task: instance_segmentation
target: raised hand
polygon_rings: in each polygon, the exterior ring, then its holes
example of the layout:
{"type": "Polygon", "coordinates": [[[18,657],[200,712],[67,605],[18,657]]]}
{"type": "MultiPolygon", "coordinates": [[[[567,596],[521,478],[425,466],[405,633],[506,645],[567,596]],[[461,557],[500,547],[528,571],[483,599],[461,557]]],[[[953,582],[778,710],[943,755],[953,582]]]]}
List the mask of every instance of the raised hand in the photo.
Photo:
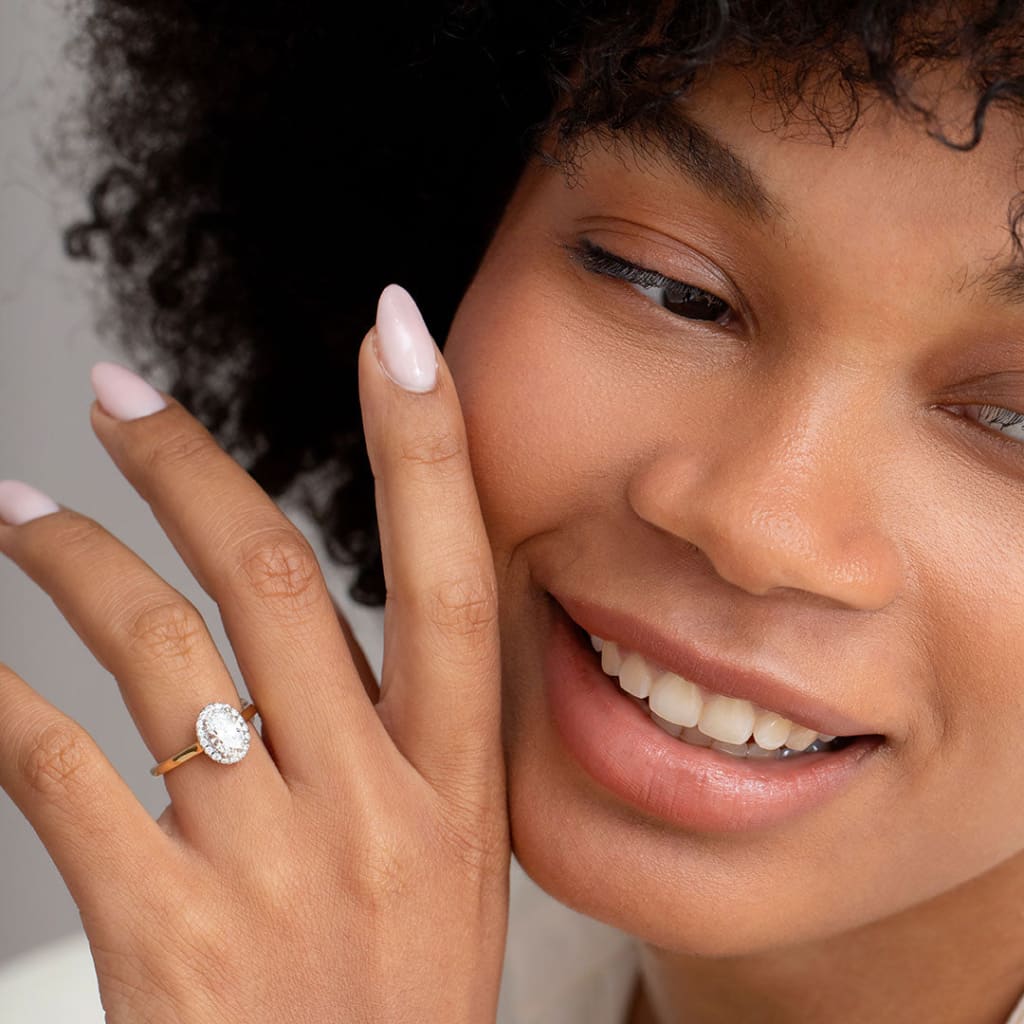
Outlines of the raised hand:
{"type": "MultiPolygon", "coordinates": [[[[505,937],[509,848],[500,734],[500,665],[494,569],[468,460],[464,424],[451,376],[407,293],[390,285],[359,353],[360,402],[373,472],[387,586],[382,680],[376,705],[364,690],[365,661],[348,641],[310,546],[270,499],[182,406],[113,363],[94,367],[93,429],[126,478],[144,498],[192,573],[217,604],[260,723],[242,760],[224,765],[201,753],[165,771],[170,804],[154,822],[85,730],[0,664],[0,783],[39,833],[81,911],[109,1024],[400,1022],[484,1022],[494,1018],[505,937]]],[[[236,688],[196,608],[100,525],[16,481],[0,482],[0,548],[46,591],[101,664],[111,672],[156,763],[194,743],[197,713],[213,701],[241,707],[236,688]]]]}

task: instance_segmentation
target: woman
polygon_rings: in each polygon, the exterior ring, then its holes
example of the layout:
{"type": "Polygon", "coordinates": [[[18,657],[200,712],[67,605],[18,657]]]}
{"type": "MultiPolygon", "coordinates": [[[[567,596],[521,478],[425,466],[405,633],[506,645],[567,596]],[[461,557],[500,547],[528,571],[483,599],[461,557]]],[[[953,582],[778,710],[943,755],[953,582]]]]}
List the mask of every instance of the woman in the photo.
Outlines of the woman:
{"type": "MultiPolygon", "coordinates": [[[[0,781],[39,832],[81,908],[109,1021],[493,1020],[501,981],[509,847],[533,879],[560,901],[639,940],[639,972],[608,1022],[865,1021],[1001,1022],[1022,1015],[1024,930],[1015,901],[1024,877],[1024,822],[1017,814],[1023,552],[1016,514],[1024,493],[1024,317],[1019,179],[1024,99],[1024,15],[1020,4],[522,4],[345,11],[311,6],[100,2],[89,25],[97,83],[91,122],[112,167],[93,195],[93,219],[68,236],[79,256],[104,241],[129,340],[178,367],[173,399],[111,363],[94,369],[93,429],[219,607],[262,727],[253,729],[195,611],[100,527],[16,481],[0,485],[0,548],[44,586],[119,684],[172,798],[154,824],[82,731],[8,671],[0,688],[0,781]],[[334,554],[361,567],[356,597],[386,605],[380,694],[305,544],[269,498],[301,480],[334,554]],[[211,715],[208,757],[185,745],[198,709],[211,715]],[[213,443],[186,406],[251,468],[255,481],[213,443]]],[[[569,992],[547,1018],[569,1020],[569,992]]]]}

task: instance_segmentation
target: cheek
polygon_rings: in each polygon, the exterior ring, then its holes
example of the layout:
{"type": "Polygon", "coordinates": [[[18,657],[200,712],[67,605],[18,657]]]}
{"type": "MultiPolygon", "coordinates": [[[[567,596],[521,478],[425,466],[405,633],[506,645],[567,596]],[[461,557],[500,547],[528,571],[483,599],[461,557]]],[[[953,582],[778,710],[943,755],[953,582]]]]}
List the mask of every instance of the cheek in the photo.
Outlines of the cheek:
{"type": "MultiPolygon", "coordinates": [[[[594,366],[587,366],[579,341],[588,331],[566,311],[566,298],[544,282],[542,275],[524,270],[517,275],[504,272],[505,261],[494,261],[478,275],[462,302],[443,350],[455,380],[464,414],[478,494],[496,557],[526,538],[560,526],[578,510],[593,511],[607,500],[606,467],[619,461],[626,439],[617,427],[612,390],[594,366]]],[[[633,431],[627,443],[636,444],[639,431],[633,431]]]]}
{"type": "MultiPolygon", "coordinates": [[[[804,828],[730,846],[641,824],[581,777],[552,732],[538,682],[541,637],[520,547],[547,533],[572,555],[577,536],[613,536],[642,554],[651,534],[635,530],[626,496],[629,482],[672,422],[689,437],[708,430],[709,444],[692,447],[739,457],[734,446],[710,444],[720,423],[714,389],[698,387],[699,372],[674,377],[692,398],[683,425],[678,400],[627,358],[565,286],[565,279],[514,241],[493,247],[459,308],[443,350],[462,402],[476,483],[502,586],[503,652],[512,821],[517,857],[542,886],[577,909],[663,945],[721,954],[769,948],[776,942],[824,936],[882,918],[979,877],[1024,847],[1024,829],[1010,803],[1024,784],[1019,738],[1024,739],[1024,629],[1024,537],[998,483],[985,501],[976,489],[977,466],[956,461],[931,438],[928,447],[899,449],[897,470],[884,485],[895,510],[885,525],[909,558],[899,600],[875,615],[848,619],[877,653],[878,699],[909,709],[905,740],[875,784],[858,793],[835,815],[804,828]],[[638,858],[651,868],[638,875],[638,858]]],[[[864,476],[863,465],[849,464],[850,474],[864,476]]]]}
{"type": "Polygon", "coordinates": [[[929,504],[915,510],[916,535],[909,541],[910,558],[921,574],[914,584],[917,600],[904,614],[904,646],[918,652],[918,675],[906,682],[922,712],[908,735],[905,753],[908,788],[921,807],[920,816],[946,825],[949,830],[942,844],[946,858],[975,856],[995,862],[1024,848],[1024,816],[1017,814],[1012,796],[1024,789],[1024,759],[1019,755],[1024,734],[1024,544],[1017,509],[1008,503],[1002,482],[964,487],[966,464],[951,460],[928,479],[929,504]]]}

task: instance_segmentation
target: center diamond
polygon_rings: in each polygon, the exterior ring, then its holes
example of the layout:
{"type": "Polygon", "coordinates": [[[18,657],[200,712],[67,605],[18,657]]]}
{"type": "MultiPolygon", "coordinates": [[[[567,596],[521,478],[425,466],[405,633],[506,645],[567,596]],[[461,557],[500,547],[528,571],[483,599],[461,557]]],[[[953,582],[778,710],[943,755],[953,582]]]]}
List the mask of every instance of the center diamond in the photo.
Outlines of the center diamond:
{"type": "Polygon", "coordinates": [[[223,703],[212,703],[203,708],[197,719],[196,726],[197,739],[204,752],[215,761],[226,764],[237,763],[247,754],[250,744],[250,733],[248,724],[239,711],[230,705],[223,703]]]}

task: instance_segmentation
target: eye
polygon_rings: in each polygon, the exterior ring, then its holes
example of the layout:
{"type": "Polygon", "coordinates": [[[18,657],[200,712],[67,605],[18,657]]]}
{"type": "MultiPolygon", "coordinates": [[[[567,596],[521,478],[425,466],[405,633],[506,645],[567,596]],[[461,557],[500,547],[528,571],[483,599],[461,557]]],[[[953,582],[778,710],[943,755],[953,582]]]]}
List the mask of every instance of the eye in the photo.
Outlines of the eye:
{"type": "Polygon", "coordinates": [[[992,405],[957,405],[946,407],[986,427],[1008,435],[1019,443],[1024,444],[1024,413],[1019,413],[1006,408],[992,405]]]}
{"type": "Polygon", "coordinates": [[[656,304],[685,319],[724,325],[731,321],[734,312],[727,303],[705,290],[627,261],[587,240],[580,245],[568,247],[573,258],[589,272],[625,281],[656,304]]]}

